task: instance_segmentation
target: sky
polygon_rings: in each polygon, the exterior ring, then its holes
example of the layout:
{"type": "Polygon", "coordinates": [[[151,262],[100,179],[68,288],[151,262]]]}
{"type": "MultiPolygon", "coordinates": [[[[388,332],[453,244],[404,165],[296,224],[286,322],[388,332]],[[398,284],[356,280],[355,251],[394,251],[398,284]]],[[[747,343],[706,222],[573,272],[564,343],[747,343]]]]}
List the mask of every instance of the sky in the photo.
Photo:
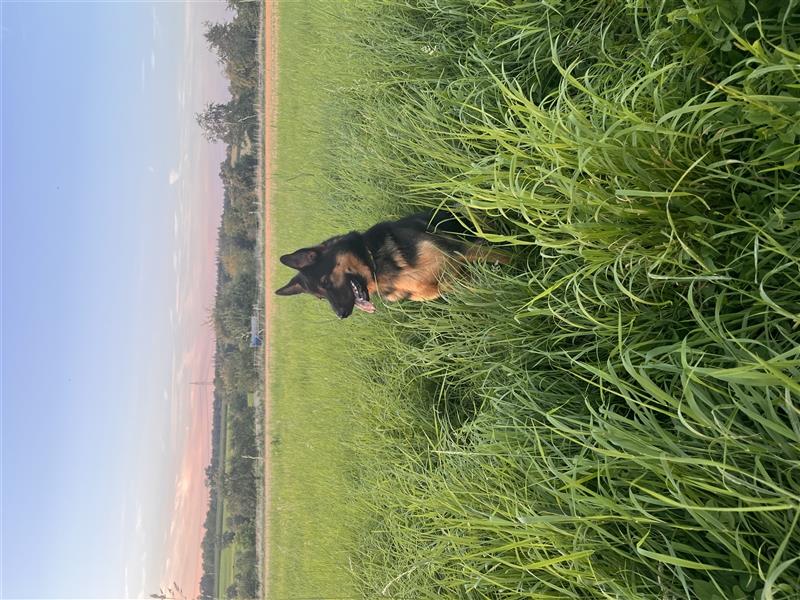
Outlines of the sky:
{"type": "Polygon", "coordinates": [[[222,189],[218,174],[225,148],[205,142],[193,117],[207,102],[227,100],[226,83],[203,38],[203,22],[229,19],[224,3],[196,2],[0,2],[1,71],[0,93],[2,269],[1,286],[0,511],[0,598],[142,598],[175,581],[191,599],[199,589],[202,529],[208,501],[203,472],[210,459],[212,387],[214,338],[209,319],[214,302],[216,239],[222,206],[222,189]]]}

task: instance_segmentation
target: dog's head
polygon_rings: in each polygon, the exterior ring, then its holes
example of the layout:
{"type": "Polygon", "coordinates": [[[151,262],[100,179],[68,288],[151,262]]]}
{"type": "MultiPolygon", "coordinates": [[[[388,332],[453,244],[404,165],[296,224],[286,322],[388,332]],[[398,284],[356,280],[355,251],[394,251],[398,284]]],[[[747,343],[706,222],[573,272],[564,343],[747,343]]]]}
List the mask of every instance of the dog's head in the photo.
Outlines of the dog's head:
{"type": "Polygon", "coordinates": [[[346,235],[332,238],[317,246],[299,249],[292,253],[280,257],[280,262],[299,271],[286,285],[276,291],[276,294],[285,296],[306,293],[328,301],[338,318],[347,318],[353,311],[354,307],[369,313],[375,312],[375,308],[370,299],[368,288],[374,276],[370,264],[369,254],[359,233],[353,232],[346,235]]]}

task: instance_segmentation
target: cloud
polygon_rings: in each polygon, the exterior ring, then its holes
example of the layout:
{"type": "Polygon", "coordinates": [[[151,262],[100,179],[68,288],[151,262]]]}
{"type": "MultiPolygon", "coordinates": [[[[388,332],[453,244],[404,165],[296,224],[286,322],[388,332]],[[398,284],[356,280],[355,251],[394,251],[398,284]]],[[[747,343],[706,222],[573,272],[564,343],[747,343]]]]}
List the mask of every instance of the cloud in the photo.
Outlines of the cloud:
{"type": "Polygon", "coordinates": [[[181,282],[180,274],[177,275],[175,282],[175,312],[178,316],[178,320],[179,326],[181,322],[181,317],[180,319],[182,305],[180,296],[181,282]]]}
{"type": "Polygon", "coordinates": [[[152,36],[154,41],[158,39],[160,34],[161,26],[160,22],[157,15],[154,5],[151,9],[152,31],[152,36]]]}
{"type": "Polygon", "coordinates": [[[156,62],[155,50],[151,50],[150,59],[150,63],[151,71],[155,70],[156,62]]]}
{"type": "Polygon", "coordinates": [[[169,177],[169,183],[170,185],[174,185],[180,178],[180,173],[174,168],[170,170],[169,177]]]}
{"type": "Polygon", "coordinates": [[[141,584],[142,586],[137,595],[140,598],[144,597],[145,593],[145,587],[147,579],[147,553],[143,552],[140,559],[142,568],[141,569],[141,584]]]}

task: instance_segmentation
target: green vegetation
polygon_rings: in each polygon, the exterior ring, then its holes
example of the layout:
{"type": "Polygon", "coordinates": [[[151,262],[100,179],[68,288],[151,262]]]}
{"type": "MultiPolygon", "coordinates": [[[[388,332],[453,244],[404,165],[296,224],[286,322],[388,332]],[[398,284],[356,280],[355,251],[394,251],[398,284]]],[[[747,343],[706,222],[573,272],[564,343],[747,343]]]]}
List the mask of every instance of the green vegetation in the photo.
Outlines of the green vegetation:
{"type": "MultiPolygon", "coordinates": [[[[349,557],[331,555],[331,565],[350,564],[363,596],[414,598],[796,598],[800,573],[800,206],[800,17],[795,2],[694,0],[560,1],[372,0],[309,14],[290,3],[281,4],[281,36],[292,39],[281,50],[280,120],[278,150],[301,147],[286,136],[325,130],[325,138],[278,163],[285,195],[276,206],[277,251],[292,249],[379,214],[389,217],[427,205],[452,210],[482,236],[516,252],[511,267],[477,267],[442,301],[381,307],[377,315],[334,324],[330,311],[305,299],[281,302],[275,329],[277,366],[275,401],[283,416],[277,445],[290,438],[331,452],[322,464],[308,453],[292,457],[293,470],[273,472],[284,491],[272,517],[282,523],[288,511],[312,531],[352,523],[349,557]],[[338,47],[342,66],[360,65],[356,79],[331,80],[324,50],[338,47]],[[314,477],[316,511],[288,488],[314,477]],[[326,199],[326,222],[320,223],[318,204],[307,200],[315,192],[326,199]],[[332,104],[320,105],[319,81],[327,82],[332,104]],[[342,482],[329,472],[343,464],[353,477],[342,482]],[[331,440],[348,441],[353,452],[346,456],[331,440]],[[353,510],[338,512],[343,498],[353,498],[353,510]],[[315,180],[321,169],[329,176],[325,187],[315,180]],[[312,422],[323,411],[326,430],[312,422]],[[360,375],[340,371],[353,362],[360,375]]],[[[278,558],[288,547],[277,531],[273,548],[276,579],[291,571],[278,558]]],[[[290,556],[293,565],[313,564],[316,544],[290,556]]],[[[298,592],[311,588],[280,580],[272,589],[298,592]]]]}
{"type": "Polygon", "coordinates": [[[207,23],[206,40],[216,53],[229,79],[230,102],[223,104],[209,104],[197,118],[207,137],[227,144],[226,158],[219,168],[224,190],[223,213],[219,233],[217,292],[213,316],[216,335],[212,461],[205,473],[211,497],[203,546],[204,573],[201,582],[201,598],[252,598],[259,594],[259,555],[257,551],[257,516],[263,481],[260,457],[263,442],[256,437],[255,421],[257,415],[252,392],[260,388],[263,380],[259,362],[260,350],[250,347],[250,318],[260,301],[261,255],[259,209],[258,151],[253,141],[259,138],[259,54],[258,37],[261,14],[258,3],[228,1],[236,16],[227,23],[207,23]]]}
{"type": "Polygon", "coordinates": [[[218,581],[219,585],[218,598],[223,598],[227,597],[227,592],[234,581],[235,544],[230,544],[221,551],[220,567],[218,581]]]}
{"type": "MultiPolygon", "coordinates": [[[[217,575],[217,598],[227,598],[227,592],[234,583],[235,539],[235,533],[232,528],[226,531],[226,524],[230,521],[231,515],[224,497],[219,497],[219,502],[222,507],[220,514],[220,520],[215,531],[220,537],[216,549],[219,556],[218,561],[218,567],[214,570],[217,575]]],[[[227,418],[228,403],[223,405],[223,414],[220,446],[225,450],[220,459],[221,464],[220,481],[224,481],[230,471],[231,458],[233,454],[231,449],[233,433],[231,429],[231,419],[227,418]]]]}
{"type": "MultiPolygon", "coordinates": [[[[271,379],[270,539],[269,598],[351,596],[355,591],[348,572],[346,543],[352,539],[349,518],[351,499],[347,473],[350,458],[346,444],[353,425],[349,408],[362,382],[349,373],[349,347],[365,322],[353,319],[342,323],[321,303],[285,301],[276,297],[270,323],[271,379]]],[[[329,13],[341,4],[338,0],[314,2],[283,2],[279,4],[277,150],[270,201],[272,217],[270,254],[275,257],[319,240],[346,226],[332,216],[321,197],[325,185],[322,167],[333,94],[329,90],[346,82],[339,67],[346,61],[341,41],[323,37],[331,23],[329,13]]],[[[288,268],[276,266],[274,288],[290,276],[288,268]]]]}

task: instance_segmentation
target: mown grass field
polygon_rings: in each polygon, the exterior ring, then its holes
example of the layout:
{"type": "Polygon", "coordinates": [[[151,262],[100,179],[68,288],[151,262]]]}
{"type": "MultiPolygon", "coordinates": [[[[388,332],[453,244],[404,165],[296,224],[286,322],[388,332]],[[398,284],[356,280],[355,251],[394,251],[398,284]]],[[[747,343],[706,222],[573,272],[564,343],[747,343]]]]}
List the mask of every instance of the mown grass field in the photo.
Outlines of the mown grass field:
{"type": "MultiPolygon", "coordinates": [[[[364,384],[348,371],[352,341],[363,323],[356,320],[340,323],[322,303],[275,298],[271,325],[271,427],[267,434],[271,444],[270,574],[266,590],[269,598],[338,597],[356,593],[349,573],[346,548],[352,541],[350,485],[346,473],[351,458],[345,445],[352,432],[351,406],[364,384]]],[[[291,270],[276,263],[279,255],[330,236],[346,224],[331,219],[324,183],[323,163],[327,156],[325,131],[328,126],[328,89],[346,81],[342,68],[344,47],[322,39],[331,21],[326,12],[339,6],[336,0],[312,3],[286,2],[279,3],[278,96],[275,167],[270,201],[272,209],[271,254],[276,260],[274,288],[291,278],[291,270]]]]}
{"type": "Polygon", "coordinates": [[[800,16],[796,2],[703,0],[555,1],[372,0],[351,5],[303,6],[281,3],[276,251],[290,250],[336,231],[425,206],[452,210],[480,236],[514,254],[511,266],[478,266],[441,301],[380,307],[378,315],[339,322],[317,301],[294,299],[278,304],[275,328],[276,484],[273,591],[277,599],[313,590],[289,579],[301,568],[321,586],[348,581],[362,597],[433,598],[615,598],[692,599],[800,598],[800,237],[800,16]]]}
{"type": "MultiPolygon", "coordinates": [[[[221,598],[225,596],[224,592],[233,580],[232,574],[227,567],[223,569],[223,555],[225,551],[221,547],[221,541],[224,530],[225,516],[224,496],[220,495],[218,499],[218,509],[216,513],[215,528],[215,533],[217,542],[215,545],[214,572],[218,574],[215,584],[218,596],[221,598]]],[[[228,445],[228,433],[227,420],[228,408],[227,403],[223,402],[221,408],[221,423],[226,424],[222,429],[220,436],[220,446],[222,451],[217,468],[221,479],[225,470],[228,445]]]]}
{"type": "MultiPolygon", "coordinates": [[[[225,500],[225,495],[221,494],[218,500],[219,510],[217,514],[216,527],[216,534],[219,541],[216,547],[221,547],[216,558],[216,572],[218,576],[216,582],[218,598],[226,598],[228,587],[235,582],[235,572],[237,555],[240,549],[239,544],[236,538],[226,546],[222,548],[222,542],[223,536],[229,528],[228,522],[230,515],[228,504],[225,500]]],[[[229,472],[232,453],[232,445],[233,435],[231,422],[228,418],[229,414],[227,402],[223,402],[221,422],[225,425],[221,433],[220,443],[222,450],[220,457],[220,468],[223,474],[229,472]]],[[[248,406],[254,406],[255,394],[251,392],[247,394],[247,400],[248,406]]]]}
{"type": "MultiPolygon", "coordinates": [[[[236,549],[235,541],[220,550],[217,582],[218,592],[218,597],[222,598],[226,597],[226,590],[234,581],[234,565],[236,549]]],[[[228,408],[227,403],[223,403],[222,418],[221,422],[225,425],[220,441],[222,450],[220,460],[224,474],[228,469],[228,464],[231,453],[231,429],[228,417],[228,408]]],[[[223,495],[218,500],[220,506],[217,529],[218,538],[221,542],[228,521],[229,511],[223,495]]]]}
{"type": "Polygon", "coordinates": [[[219,598],[225,597],[227,588],[234,580],[234,566],[236,547],[235,541],[221,551],[220,561],[219,582],[219,598]]]}

